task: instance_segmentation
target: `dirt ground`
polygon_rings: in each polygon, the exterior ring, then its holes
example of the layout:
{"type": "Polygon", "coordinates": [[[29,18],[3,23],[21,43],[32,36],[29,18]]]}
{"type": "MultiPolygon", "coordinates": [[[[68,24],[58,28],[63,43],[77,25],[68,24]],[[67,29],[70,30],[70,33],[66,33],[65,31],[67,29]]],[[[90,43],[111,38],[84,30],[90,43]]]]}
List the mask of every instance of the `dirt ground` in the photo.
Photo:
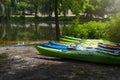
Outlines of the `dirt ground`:
{"type": "Polygon", "coordinates": [[[35,46],[20,46],[18,47],[0,47],[0,54],[5,54],[9,57],[8,58],[0,60],[0,80],[120,80],[120,66],[114,65],[107,65],[91,63],[87,62],[72,60],[63,59],[51,57],[47,57],[45,56],[39,55],[38,51],[33,47],[35,46]]]}

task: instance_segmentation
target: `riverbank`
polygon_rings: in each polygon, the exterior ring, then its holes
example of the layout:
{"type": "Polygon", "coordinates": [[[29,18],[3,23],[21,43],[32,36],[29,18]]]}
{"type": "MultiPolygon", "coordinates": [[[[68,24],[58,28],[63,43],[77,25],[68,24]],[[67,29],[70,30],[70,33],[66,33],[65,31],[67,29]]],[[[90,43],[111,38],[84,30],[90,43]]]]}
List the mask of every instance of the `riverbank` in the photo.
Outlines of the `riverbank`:
{"type": "Polygon", "coordinates": [[[19,46],[15,47],[0,47],[0,54],[4,54],[8,56],[7,58],[0,60],[0,80],[120,80],[120,75],[119,77],[120,71],[120,70],[119,66],[111,65],[96,64],[92,63],[85,62],[73,60],[69,60],[56,58],[52,57],[48,57],[40,55],[39,56],[39,52],[33,47],[35,46],[19,46]]]}

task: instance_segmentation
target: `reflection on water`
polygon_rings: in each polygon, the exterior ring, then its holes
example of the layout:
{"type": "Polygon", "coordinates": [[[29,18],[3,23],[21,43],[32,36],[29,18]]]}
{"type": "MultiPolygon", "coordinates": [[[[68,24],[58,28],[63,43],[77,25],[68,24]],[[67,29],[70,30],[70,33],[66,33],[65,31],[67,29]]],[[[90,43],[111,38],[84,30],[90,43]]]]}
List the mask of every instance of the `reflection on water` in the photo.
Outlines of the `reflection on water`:
{"type": "MultiPolygon", "coordinates": [[[[0,41],[31,41],[36,40],[34,41],[39,40],[55,40],[55,24],[50,22],[48,23],[23,23],[25,24],[18,23],[14,24],[16,23],[8,24],[0,24],[0,41]]],[[[61,23],[60,27],[62,25],[61,23]]]]}

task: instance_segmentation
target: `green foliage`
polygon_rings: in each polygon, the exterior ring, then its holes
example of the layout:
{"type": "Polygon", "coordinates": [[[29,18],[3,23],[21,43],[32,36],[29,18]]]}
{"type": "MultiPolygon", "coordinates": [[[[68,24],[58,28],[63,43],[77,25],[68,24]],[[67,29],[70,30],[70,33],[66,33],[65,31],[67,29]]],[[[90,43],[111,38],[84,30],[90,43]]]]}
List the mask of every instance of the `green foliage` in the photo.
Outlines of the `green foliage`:
{"type": "Polygon", "coordinates": [[[110,25],[108,27],[108,36],[110,40],[116,42],[120,42],[120,13],[117,13],[111,20],[109,23],[110,25]]]}
{"type": "Polygon", "coordinates": [[[0,54],[0,60],[4,59],[8,57],[7,53],[4,53],[0,54]]]}
{"type": "Polygon", "coordinates": [[[74,14],[78,14],[84,11],[85,10],[87,5],[88,5],[88,1],[86,0],[62,0],[61,3],[60,9],[64,11],[66,8],[66,10],[70,9],[74,14]]]}
{"type": "Polygon", "coordinates": [[[45,15],[46,14],[48,14],[49,17],[51,17],[54,10],[55,4],[54,5],[54,0],[43,0],[41,3],[41,8],[40,9],[41,13],[45,15]]]}
{"type": "Polygon", "coordinates": [[[73,14],[77,15],[76,16],[74,22],[74,24],[78,24],[79,23],[80,13],[84,12],[89,3],[88,4],[88,0],[61,0],[61,4],[60,2],[61,6],[59,7],[60,11],[64,11],[71,10],[73,14]]]}
{"type": "Polygon", "coordinates": [[[20,10],[24,11],[27,6],[27,3],[25,2],[20,2],[18,6],[20,10]]]}
{"type": "Polygon", "coordinates": [[[90,18],[95,17],[103,17],[103,19],[106,14],[108,15],[112,13],[111,12],[115,10],[113,6],[114,5],[116,1],[112,0],[89,0],[89,3],[92,5],[88,5],[85,11],[87,17],[92,17],[90,18]]]}
{"type": "Polygon", "coordinates": [[[101,38],[105,38],[106,36],[106,31],[105,30],[108,25],[108,23],[107,22],[103,22],[99,21],[99,22],[94,21],[90,21],[90,22],[82,24],[81,24],[74,26],[74,25],[67,27],[63,27],[62,30],[62,35],[66,35],[71,36],[82,38],[97,38],[95,39],[101,38]]]}
{"type": "MultiPolygon", "coordinates": [[[[100,16],[102,17],[103,16],[106,14],[112,14],[109,12],[114,12],[119,11],[119,7],[120,1],[118,0],[113,1],[115,0],[58,0],[59,12],[63,12],[66,11],[67,13],[67,10],[71,10],[74,14],[78,14],[82,12],[84,12],[89,15],[100,16]]],[[[15,14],[20,11],[24,11],[25,9],[33,12],[37,11],[42,13],[43,14],[51,15],[54,10],[54,4],[55,6],[54,1],[56,0],[1,0],[0,3],[1,3],[5,6],[5,7],[9,5],[9,9],[13,9],[11,10],[13,15],[14,14],[15,14]]],[[[1,7],[1,4],[0,5],[1,7]]]]}
{"type": "Polygon", "coordinates": [[[3,16],[5,13],[5,7],[0,1],[0,16],[3,16]]]}

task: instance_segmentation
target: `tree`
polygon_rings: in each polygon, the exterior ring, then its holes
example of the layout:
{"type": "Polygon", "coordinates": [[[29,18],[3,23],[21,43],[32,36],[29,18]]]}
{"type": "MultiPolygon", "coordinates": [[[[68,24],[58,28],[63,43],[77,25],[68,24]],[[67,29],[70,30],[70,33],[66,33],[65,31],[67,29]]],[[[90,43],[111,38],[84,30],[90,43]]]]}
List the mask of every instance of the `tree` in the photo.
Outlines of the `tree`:
{"type": "Polygon", "coordinates": [[[31,0],[31,4],[33,4],[33,6],[35,14],[35,18],[39,17],[38,16],[38,11],[40,8],[42,4],[42,0],[31,0]]]}
{"type": "Polygon", "coordinates": [[[61,7],[60,5],[61,10],[66,11],[64,10],[69,10],[70,9],[73,13],[74,14],[76,15],[74,22],[76,24],[78,24],[79,23],[80,13],[84,12],[87,6],[88,4],[89,6],[89,1],[87,0],[62,0],[61,3],[61,7]]]}
{"type": "Polygon", "coordinates": [[[5,7],[3,3],[1,1],[0,4],[0,21],[1,23],[4,17],[5,11],[5,7]]]}
{"type": "Polygon", "coordinates": [[[60,31],[58,18],[58,0],[55,0],[55,11],[54,9],[55,17],[56,29],[56,40],[59,40],[60,36],[60,31]]]}
{"type": "Polygon", "coordinates": [[[5,12],[5,7],[3,3],[1,1],[0,4],[0,16],[3,16],[5,12]]]}
{"type": "Polygon", "coordinates": [[[25,1],[20,2],[18,4],[18,8],[21,13],[22,16],[24,16],[24,13],[27,7],[28,3],[25,1]]]}
{"type": "Polygon", "coordinates": [[[42,2],[41,6],[42,4],[41,10],[40,8],[41,13],[45,15],[46,14],[50,17],[52,17],[52,13],[54,12],[55,6],[55,0],[46,0],[42,1],[42,2]]]}
{"type": "Polygon", "coordinates": [[[11,15],[16,13],[17,11],[17,0],[11,0],[11,15]]]}
{"type": "Polygon", "coordinates": [[[95,17],[100,17],[104,18],[105,14],[106,15],[112,14],[111,13],[113,10],[113,6],[115,2],[116,1],[110,0],[89,0],[89,3],[92,5],[87,6],[86,10],[85,11],[87,19],[89,16],[90,18],[94,16],[95,17]]]}
{"type": "Polygon", "coordinates": [[[74,21],[76,27],[79,22],[80,14],[81,13],[85,10],[87,5],[88,5],[88,1],[86,0],[64,0],[58,1],[60,0],[55,0],[55,12],[56,26],[56,36],[57,40],[59,40],[60,32],[58,20],[58,8],[64,9],[62,10],[64,11],[70,9],[76,16],[75,20],[74,21]],[[58,5],[58,3],[59,3],[59,4],[58,5]]]}
{"type": "Polygon", "coordinates": [[[3,3],[5,7],[5,18],[7,22],[10,22],[11,10],[11,0],[7,0],[3,2],[3,3]]]}
{"type": "Polygon", "coordinates": [[[112,11],[113,14],[119,13],[120,11],[120,0],[115,0],[114,3],[112,11]]]}

